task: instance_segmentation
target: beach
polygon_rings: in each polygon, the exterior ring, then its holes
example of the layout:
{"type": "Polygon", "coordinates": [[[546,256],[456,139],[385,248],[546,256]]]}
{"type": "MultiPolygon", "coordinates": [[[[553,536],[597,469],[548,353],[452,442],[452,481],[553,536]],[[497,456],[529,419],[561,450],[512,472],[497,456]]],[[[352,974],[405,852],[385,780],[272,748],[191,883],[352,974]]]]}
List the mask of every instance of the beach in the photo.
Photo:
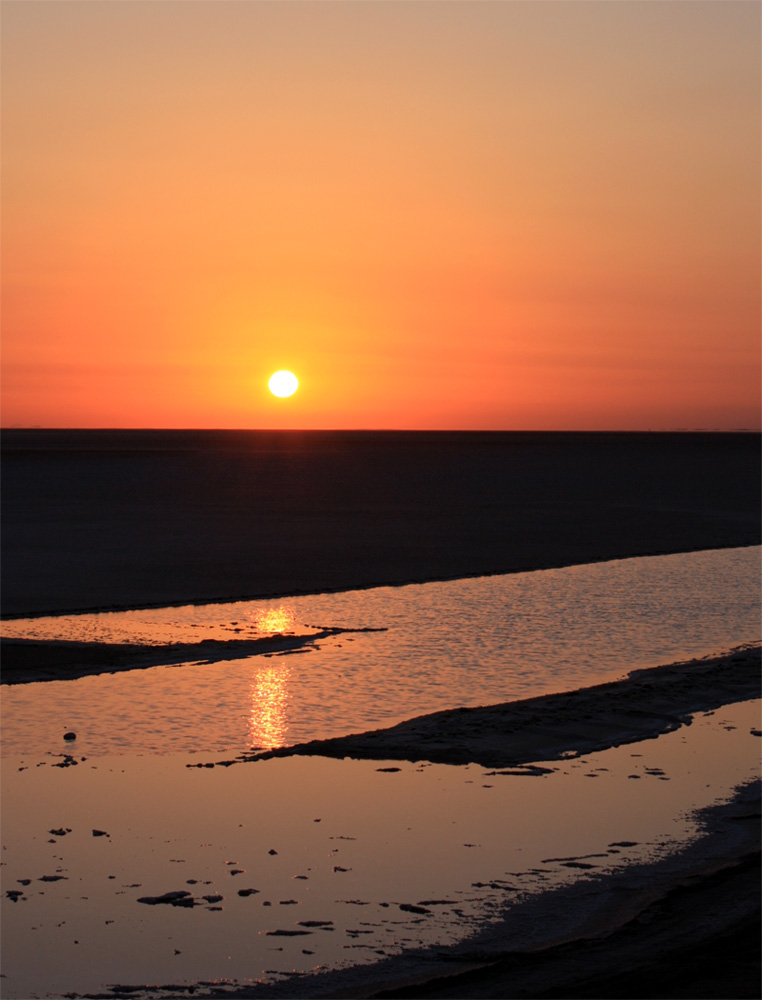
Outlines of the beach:
{"type": "MultiPolygon", "coordinates": [[[[530,749],[495,750],[493,727],[501,715],[512,723],[537,705],[494,706],[472,747],[482,764],[466,764],[472,754],[455,753],[458,764],[428,764],[425,738],[393,757],[395,737],[377,740],[378,758],[356,760],[333,745],[230,759],[208,754],[161,757],[79,755],[76,741],[49,755],[29,754],[4,760],[5,963],[3,995],[155,1000],[192,995],[212,998],[513,997],[754,998],[759,992],[759,781],[760,700],[753,699],[760,651],[736,655],[735,690],[716,696],[709,679],[723,661],[707,662],[696,686],[684,677],[700,662],[665,670],[665,694],[679,682],[693,710],[666,718],[663,698],[634,733],[626,723],[588,746],[579,743],[600,692],[578,691],[541,746],[533,735],[530,749]],[[729,795],[725,764],[734,762],[737,788],[729,795]],[[233,966],[214,958],[215,946],[236,961],[233,966]],[[708,804],[695,813],[697,794],[708,804]]],[[[625,704],[628,684],[661,686],[658,668],[622,684],[625,704]]],[[[453,711],[435,730],[462,731],[461,712],[453,711]]],[[[627,708],[638,716],[638,694],[627,708]]]]}
{"type": "MultiPolygon", "coordinates": [[[[671,552],[759,545],[759,435],[283,435],[142,434],[137,432],[4,432],[3,613],[6,617],[321,592],[535,570],[671,552]]],[[[691,821],[694,832],[618,868],[620,848],[608,845],[612,870],[598,873],[584,854],[552,859],[585,875],[579,883],[559,882],[484,921],[476,903],[461,936],[378,956],[378,961],[249,983],[173,982],[152,986],[125,978],[105,992],[86,989],[66,995],[116,997],[207,997],[661,997],[759,998],[759,792],[753,781],[756,763],[729,797],[721,777],[691,821]]],[[[345,768],[361,788],[403,779],[427,795],[433,767],[456,786],[467,772],[484,784],[583,789],[610,780],[610,794],[642,795],[647,785],[665,799],[669,769],[659,755],[698,739],[736,741],[706,757],[759,756],[759,644],[753,643],[680,662],[658,661],[623,678],[541,696],[411,715],[395,725],[244,753],[207,754],[187,763],[187,782],[202,782],[199,802],[217,801],[219,782],[241,783],[269,768],[345,768]]],[[[328,621],[317,633],[162,644],[3,639],[3,684],[69,680],[73,684],[102,675],[287,655],[354,637],[328,621]]],[[[20,797],[87,778],[74,742],[46,758],[25,757],[10,785],[20,797]]],[[[424,897],[401,897],[410,921],[430,921],[424,897]]],[[[127,838],[124,842],[124,880],[142,881],[127,838]]],[[[318,817],[304,828],[304,844],[320,854],[318,817]]],[[[87,853],[65,860],[56,862],[85,877],[87,853]]],[[[358,846],[355,867],[373,869],[373,854],[358,846]]],[[[484,828],[500,850],[500,827],[492,820],[484,828]]],[[[436,844],[437,833],[421,831],[422,843],[436,844]]],[[[127,777],[142,766],[124,757],[127,777]]],[[[52,814],[45,821],[64,830],[64,820],[52,814]]],[[[487,888],[478,905],[496,905],[487,888]]],[[[111,778],[91,774],[104,790],[111,778]]],[[[349,936],[367,932],[355,923],[349,936]]]]}
{"type": "Polygon", "coordinates": [[[760,2],[254,2],[55,2],[2,4],[2,356],[0,360],[0,1000],[477,1000],[762,1000],[762,422],[760,418],[760,2]]]}

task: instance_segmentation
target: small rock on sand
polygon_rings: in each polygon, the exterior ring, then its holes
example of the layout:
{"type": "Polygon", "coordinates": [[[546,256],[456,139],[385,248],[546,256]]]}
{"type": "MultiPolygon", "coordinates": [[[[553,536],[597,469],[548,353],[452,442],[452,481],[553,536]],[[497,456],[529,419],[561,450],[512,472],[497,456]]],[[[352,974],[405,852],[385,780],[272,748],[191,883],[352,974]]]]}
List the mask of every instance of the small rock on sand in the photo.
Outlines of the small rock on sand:
{"type": "Polygon", "coordinates": [[[189,892],[184,890],[167,892],[159,896],[148,896],[138,898],[138,902],[150,905],[167,904],[177,906],[191,907],[196,904],[189,892]]]}

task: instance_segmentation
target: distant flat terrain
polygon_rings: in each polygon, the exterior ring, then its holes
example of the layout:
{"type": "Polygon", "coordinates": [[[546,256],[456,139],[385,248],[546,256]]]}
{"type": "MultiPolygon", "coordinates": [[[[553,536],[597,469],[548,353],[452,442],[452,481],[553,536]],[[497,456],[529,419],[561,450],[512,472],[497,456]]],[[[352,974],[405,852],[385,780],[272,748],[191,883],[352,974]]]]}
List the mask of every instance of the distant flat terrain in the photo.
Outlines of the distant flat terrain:
{"type": "Polygon", "coordinates": [[[760,543],[760,434],[750,433],[661,433],[118,431],[10,430],[2,433],[2,614],[11,615],[290,594],[543,568],[628,556],[760,543]]]}

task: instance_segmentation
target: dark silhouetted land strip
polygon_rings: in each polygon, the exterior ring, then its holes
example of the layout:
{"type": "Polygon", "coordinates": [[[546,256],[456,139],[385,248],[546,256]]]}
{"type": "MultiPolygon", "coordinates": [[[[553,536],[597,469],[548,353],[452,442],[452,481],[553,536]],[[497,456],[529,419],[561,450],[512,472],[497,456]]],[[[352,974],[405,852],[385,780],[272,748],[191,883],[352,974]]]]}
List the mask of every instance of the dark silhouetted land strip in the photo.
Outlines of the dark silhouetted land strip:
{"type": "Polygon", "coordinates": [[[66,431],[14,430],[2,434],[2,613],[6,615],[178,603],[313,592],[553,567],[627,556],[760,544],[760,436],[755,433],[659,433],[66,431]]]}
{"type": "Polygon", "coordinates": [[[283,654],[307,648],[322,639],[347,632],[370,631],[384,631],[377,628],[350,629],[338,627],[330,627],[305,635],[276,635],[253,639],[205,640],[194,643],[178,642],[160,645],[129,643],[110,643],[63,640],[0,639],[1,659],[0,682],[4,684],[73,679],[87,675],[173,664],[204,662],[212,663],[265,654],[283,654]]]}

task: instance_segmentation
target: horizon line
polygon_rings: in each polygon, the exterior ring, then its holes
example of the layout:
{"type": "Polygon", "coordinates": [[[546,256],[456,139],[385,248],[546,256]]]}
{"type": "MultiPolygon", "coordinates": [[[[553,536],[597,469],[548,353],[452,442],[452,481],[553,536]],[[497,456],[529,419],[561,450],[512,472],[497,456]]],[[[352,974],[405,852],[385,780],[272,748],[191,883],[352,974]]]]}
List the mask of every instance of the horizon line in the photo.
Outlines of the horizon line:
{"type": "Polygon", "coordinates": [[[333,433],[418,433],[445,434],[449,433],[468,434],[503,434],[507,433],[546,434],[572,434],[587,433],[591,434],[706,433],[762,433],[762,427],[703,427],[595,428],[584,427],[568,428],[402,428],[389,427],[377,428],[363,427],[349,428],[343,427],[295,428],[239,427],[204,427],[200,426],[172,427],[103,426],[99,427],[61,426],[50,426],[31,424],[14,424],[0,427],[0,433],[10,431],[76,432],[221,433],[299,433],[306,434],[333,433]]]}

